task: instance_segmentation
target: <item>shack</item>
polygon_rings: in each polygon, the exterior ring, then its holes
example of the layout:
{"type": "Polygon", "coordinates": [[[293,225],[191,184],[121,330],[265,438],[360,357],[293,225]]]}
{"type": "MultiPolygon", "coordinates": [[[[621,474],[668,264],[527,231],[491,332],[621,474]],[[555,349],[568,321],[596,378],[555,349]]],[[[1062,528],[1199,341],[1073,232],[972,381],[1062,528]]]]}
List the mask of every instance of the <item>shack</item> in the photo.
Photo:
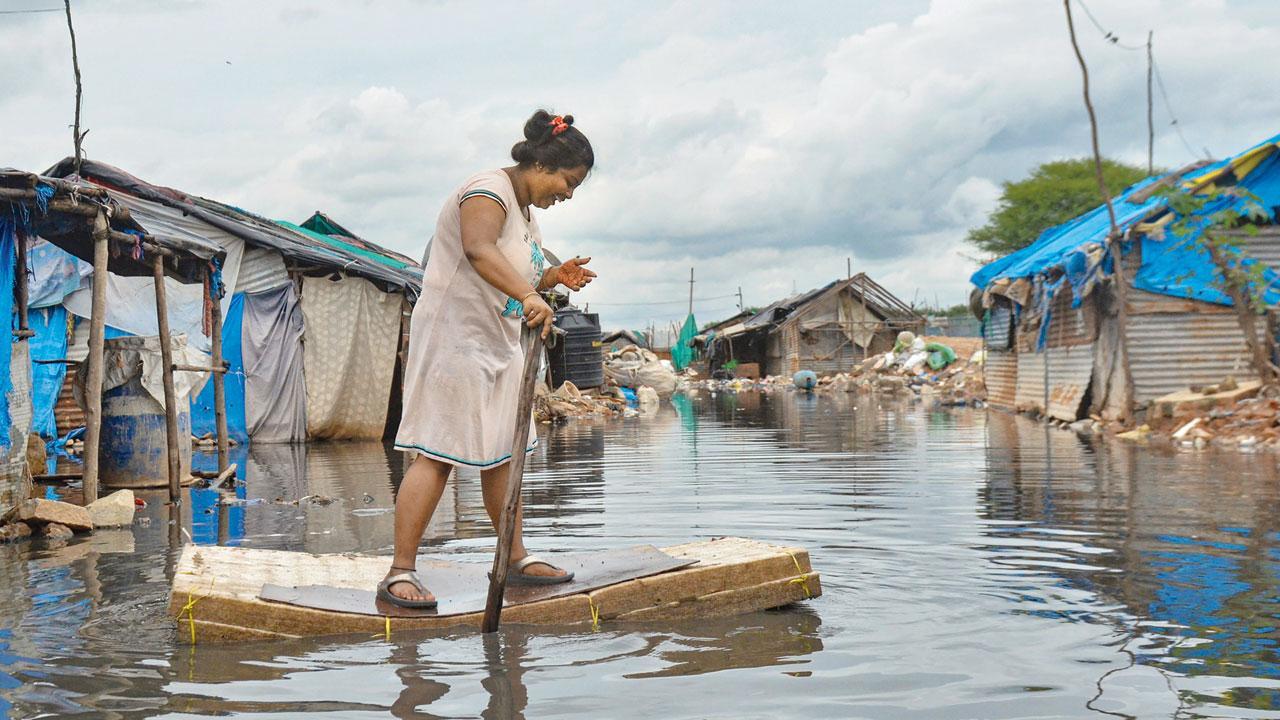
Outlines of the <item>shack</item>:
{"type": "MultiPolygon", "coordinates": [[[[197,288],[199,303],[215,327],[220,327],[221,315],[211,306],[221,287],[220,267],[226,255],[218,246],[133,213],[115,192],[72,178],[65,179],[9,169],[0,170],[0,266],[0,315],[13,317],[13,332],[0,334],[0,442],[0,515],[27,496],[30,469],[26,464],[26,450],[33,419],[32,376],[32,340],[38,336],[39,324],[31,322],[30,298],[40,296],[43,288],[30,282],[31,248],[40,241],[85,265],[85,275],[156,278],[167,281],[149,295],[151,316],[158,317],[167,300],[164,291],[169,282],[197,288]]],[[[85,356],[90,380],[86,387],[86,442],[83,487],[86,502],[97,499],[98,439],[101,422],[105,297],[91,295],[88,300],[85,356]]],[[[160,371],[170,398],[175,368],[167,363],[160,371]]],[[[65,373],[64,355],[37,364],[42,369],[55,366],[65,373]]],[[[171,350],[166,342],[163,351],[167,358],[171,350]]]]}
{"type": "MultiPolygon", "coordinates": [[[[1037,413],[1068,421],[1095,414],[1108,419],[1125,419],[1164,395],[1196,386],[1219,384],[1230,376],[1239,381],[1256,379],[1240,322],[1222,283],[1222,276],[1199,239],[1201,231],[1177,233],[1168,230],[1177,219],[1161,189],[1173,187],[1214,200],[1190,220],[1199,223],[1224,210],[1261,209],[1257,235],[1227,228],[1218,232],[1238,244],[1244,264],[1263,263],[1260,288],[1269,307],[1280,303],[1280,278],[1273,269],[1280,265],[1280,230],[1274,225],[1280,200],[1280,139],[1279,135],[1222,162],[1192,165],[1162,176],[1148,178],[1124,190],[1113,202],[1119,237],[1113,237],[1105,205],[1045,232],[1032,245],[981,268],[970,279],[983,293],[983,335],[987,353],[984,369],[989,402],[995,407],[1037,413]]],[[[1266,323],[1258,317],[1260,335],[1266,323]]]]}
{"type": "Polygon", "coordinates": [[[863,272],[769,305],[753,315],[718,331],[709,340],[709,359],[711,368],[716,369],[731,361],[759,364],[765,375],[788,375],[803,369],[826,375],[847,371],[871,355],[891,351],[898,333],[905,330],[919,333],[923,330],[925,319],[863,272]]]}
{"type": "MultiPolygon", "coordinates": [[[[407,343],[407,316],[420,291],[421,270],[413,260],[361,239],[319,211],[301,225],[270,219],[224,203],[147,182],[108,164],[85,160],[79,175],[94,187],[107,189],[135,215],[145,216],[150,224],[194,237],[221,249],[226,255],[219,268],[226,290],[220,306],[225,322],[221,339],[226,349],[228,426],[231,437],[239,442],[299,442],[309,439],[379,439],[393,430],[398,417],[398,365],[407,343]]],[[[52,248],[40,251],[33,274],[43,289],[39,344],[59,347],[74,360],[84,352],[87,299],[93,290],[83,266],[52,248]]],[[[151,291],[151,280],[113,275],[108,279],[108,323],[112,334],[155,335],[155,321],[144,300],[151,291]]],[[[79,419],[68,405],[64,378],[50,378],[43,382],[34,402],[46,437],[67,432],[79,419]]],[[[170,326],[187,334],[196,349],[207,350],[211,339],[199,332],[204,320],[198,290],[171,286],[170,326]]],[[[192,432],[200,437],[213,431],[214,415],[211,387],[192,398],[192,432]]],[[[71,160],[64,160],[48,172],[62,178],[74,172],[71,160]]]]}

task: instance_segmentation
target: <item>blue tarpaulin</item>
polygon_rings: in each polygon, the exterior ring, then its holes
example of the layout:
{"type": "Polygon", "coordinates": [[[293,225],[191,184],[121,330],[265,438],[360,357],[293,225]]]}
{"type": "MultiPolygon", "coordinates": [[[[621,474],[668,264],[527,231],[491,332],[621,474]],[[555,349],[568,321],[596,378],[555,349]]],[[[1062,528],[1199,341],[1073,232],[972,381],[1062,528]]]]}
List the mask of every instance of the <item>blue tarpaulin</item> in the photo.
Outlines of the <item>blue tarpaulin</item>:
{"type": "MultiPolygon", "coordinates": [[[[970,277],[977,287],[986,289],[996,281],[1032,278],[1056,271],[1064,273],[1071,287],[1077,306],[1090,283],[1101,272],[1110,272],[1110,256],[1100,251],[1105,245],[1111,228],[1106,205],[1102,205],[1068,222],[1044,231],[1035,243],[984,266],[970,277]]],[[[1167,237],[1142,236],[1142,263],[1134,280],[1135,287],[1155,293],[1225,304],[1231,302],[1217,287],[1220,275],[1191,235],[1175,236],[1170,232],[1167,237]]],[[[1276,136],[1234,157],[1187,173],[1177,182],[1194,185],[1210,180],[1224,190],[1231,185],[1234,173],[1235,186],[1250,191],[1274,223],[1280,198],[1280,136],[1276,136]]],[[[1122,233],[1140,222],[1153,220],[1161,214],[1167,203],[1158,193],[1138,203],[1134,196],[1160,179],[1153,176],[1130,187],[1113,200],[1117,226],[1122,233]]],[[[1200,212],[1203,217],[1228,208],[1244,210],[1250,201],[1238,196],[1221,196],[1200,212]]],[[[1264,272],[1268,284],[1266,302],[1280,302],[1280,277],[1269,269],[1264,272]]]]}
{"type": "Polygon", "coordinates": [[[31,431],[48,440],[52,440],[58,437],[55,414],[55,408],[64,383],[67,367],[62,361],[66,358],[68,345],[67,312],[61,305],[28,311],[29,327],[35,334],[29,341],[31,360],[33,417],[31,431]]]}
{"type": "MultiPolygon", "coordinates": [[[[223,324],[223,359],[231,366],[225,377],[225,397],[228,434],[231,439],[243,445],[248,442],[245,408],[245,380],[242,350],[242,332],[245,302],[244,293],[235,293],[233,297],[223,324]]],[[[216,434],[216,417],[214,407],[214,384],[211,379],[191,402],[191,418],[193,434],[199,437],[209,434],[216,434]]]]}

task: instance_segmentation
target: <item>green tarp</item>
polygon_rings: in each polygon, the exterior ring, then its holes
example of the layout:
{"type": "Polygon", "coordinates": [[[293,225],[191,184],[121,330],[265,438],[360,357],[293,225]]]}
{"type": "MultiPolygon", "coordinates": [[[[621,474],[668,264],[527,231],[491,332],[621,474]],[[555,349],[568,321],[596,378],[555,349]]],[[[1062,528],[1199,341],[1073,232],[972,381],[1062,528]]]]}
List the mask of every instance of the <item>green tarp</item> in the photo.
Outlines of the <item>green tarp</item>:
{"type": "Polygon", "coordinates": [[[697,334],[697,325],[693,314],[689,314],[683,326],[678,339],[671,349],[673,365],[677,371],[683,370],[689,366],[695,358],[696,354],[691,341],[697,334]]]}
{"type": "Polygon", "coordinates": [[[340,249],[391,267],[402,269],[410,267],[409,263],[374,252],[340,240],[335,238],[283,220],[273,220],[276,224],[299,233],[316,240],[328,246],[340,249]]]}

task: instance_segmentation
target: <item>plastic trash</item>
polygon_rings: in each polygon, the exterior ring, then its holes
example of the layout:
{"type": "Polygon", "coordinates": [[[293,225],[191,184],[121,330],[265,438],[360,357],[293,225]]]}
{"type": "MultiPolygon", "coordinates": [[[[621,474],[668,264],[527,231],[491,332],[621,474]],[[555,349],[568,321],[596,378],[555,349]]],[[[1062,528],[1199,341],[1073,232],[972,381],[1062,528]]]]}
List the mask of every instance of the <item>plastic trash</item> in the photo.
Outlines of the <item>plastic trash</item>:
{"type": "Polygon", "coordinates": [[[810,390],[817,386],[817,376],[813,371],[807,370],[801,370],[794,374],[792,380],[794,386],[799,389],[810,390]]]}

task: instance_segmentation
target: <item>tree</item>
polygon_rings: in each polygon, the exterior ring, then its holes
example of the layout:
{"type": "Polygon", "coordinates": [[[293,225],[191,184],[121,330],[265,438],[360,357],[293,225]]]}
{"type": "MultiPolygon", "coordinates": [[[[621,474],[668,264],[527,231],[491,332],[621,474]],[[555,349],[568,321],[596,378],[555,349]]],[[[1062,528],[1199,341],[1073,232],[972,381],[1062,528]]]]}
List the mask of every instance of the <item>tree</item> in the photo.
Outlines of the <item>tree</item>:
{"type": "MultiPolygon", "coordinates": [[[[1067,221],[1098,206],[1099,200],[1097,179],[1092,157],[1043,163],[1025,179],[1015,182],[1005,182],[999,204],[983,226],[970,230],[966,240],[993,257],[1006,255],[1033,243],[1044,230],[1067,221]]],[[[1103,174],[1107,187],[1117,191],[1147,177],[1146,169],[1103,159],[1103,174]]]]}

